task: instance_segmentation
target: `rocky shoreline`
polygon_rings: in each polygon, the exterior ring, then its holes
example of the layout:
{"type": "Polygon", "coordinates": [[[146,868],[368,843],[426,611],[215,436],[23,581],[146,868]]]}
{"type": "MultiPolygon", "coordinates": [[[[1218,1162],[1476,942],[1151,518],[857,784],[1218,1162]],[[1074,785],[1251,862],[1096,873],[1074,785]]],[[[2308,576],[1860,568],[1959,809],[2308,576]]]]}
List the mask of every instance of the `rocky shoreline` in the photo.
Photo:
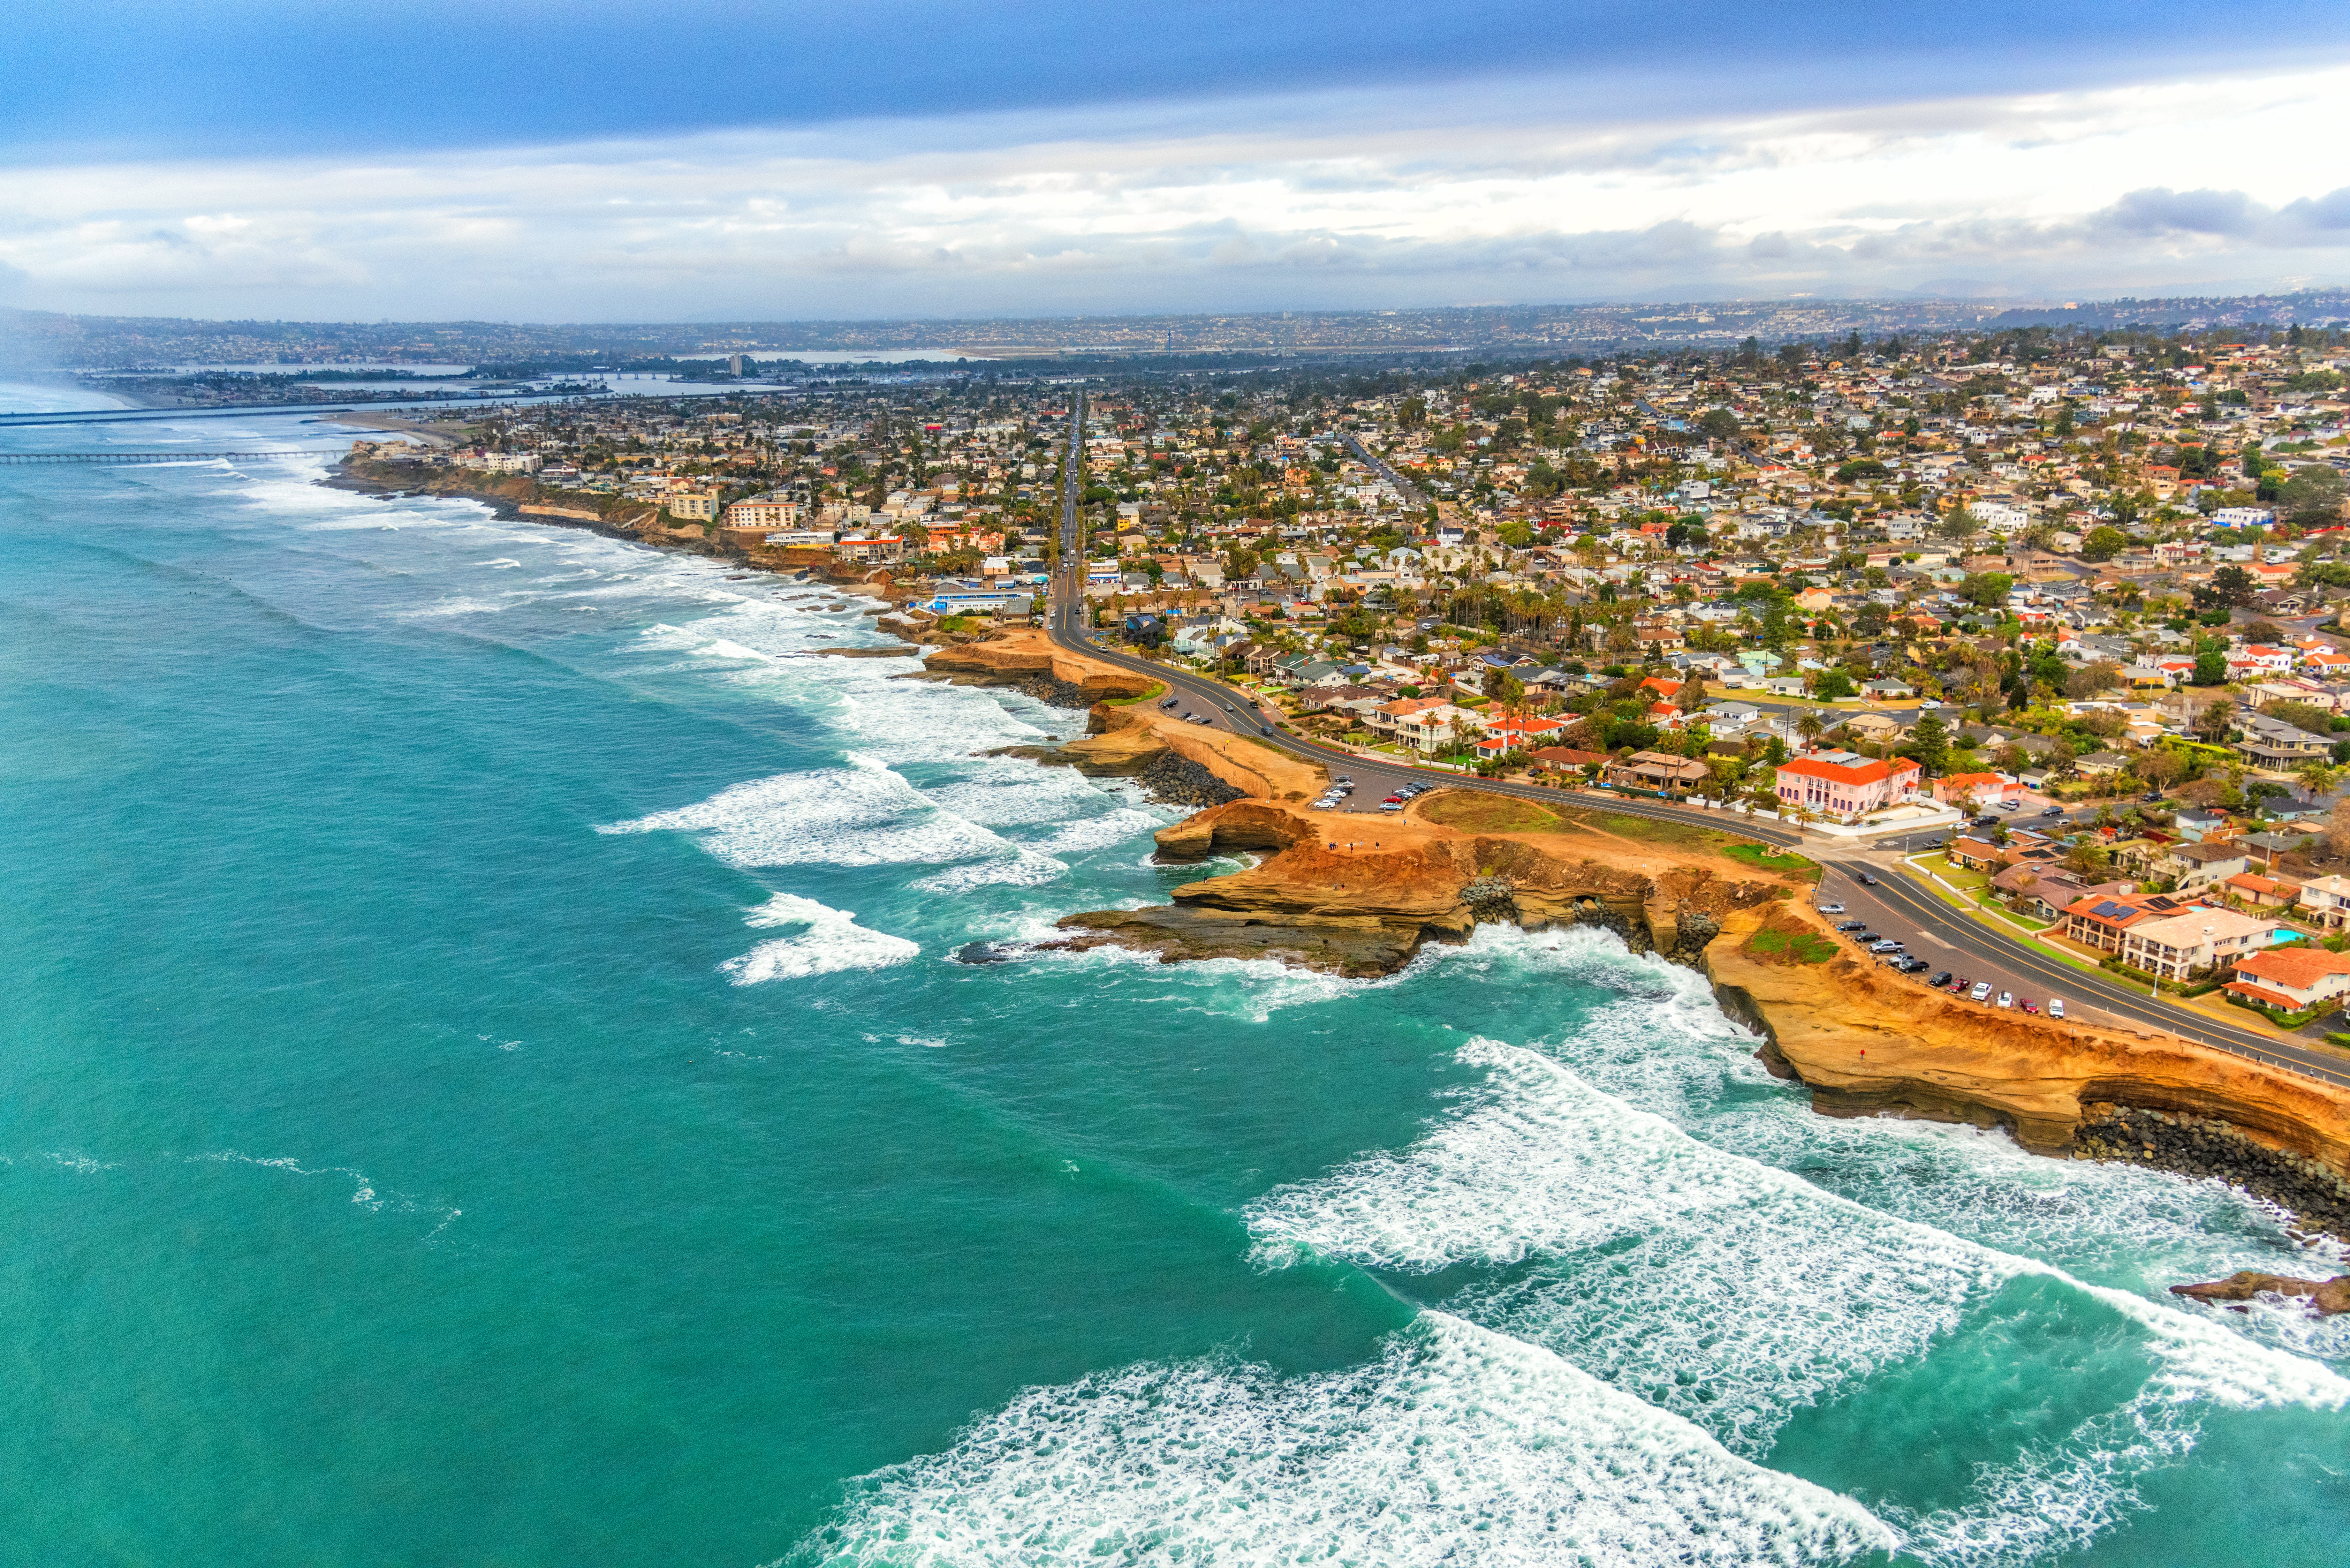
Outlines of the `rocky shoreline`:
{"type": "MultiPolygon", "coordinates": [[[[1592,926],[1706,975],[1722,1009],[1763,1037],[1756,1055],[1829,1116],[1895,1116],[2005,1127],[2025,1149],[2049,1156],[2118,1160],[2226,1182],[2293,1214],[2305,1231],[2350,1237],[2350,1096],[2164,1035],[2109,1036],[2042,1019],[1982,1014],[1856,963],[1841,948],[1825,963],[1791,959],[1789,939],[1811,935],[1836,946],[1794,881],[1762,875],[1701,846],[1605,844],[1567,834],[1456,832],[1419,818],[1433,796],[1376,826],[1377,842],[1337,845],[1263,773],[1180,727],[1161,725],[1145,704],[1149,678],[1061,650],[1033,633],[992,636],[931,654],[924,677],[1016,689],[1057,707],[1090,706],[1087,736],[1066,744],[1010,749],[1037,761],[1136,781],[1159,799],[1203,808],[1158,834],[1158,859],[1177,865],[1236,852],[1263,857],[1246,871],[1188,884],[1167,905],[1073,913],[1049,945],[1078,950],[1113,943],[1171,961],[1263,957],[1352,977],[1392,974],[1430,941],[1463,942],[1479,924],[1592,926]]],[[[957,954],[963,962],[995,962],[1008,956],[993,949],[957,954]]],[[[2318,1282],[2285,1281],[2287,1295],[2319,1291],[2318,1282]]]]}
{"type": "Polygon", "coordinates": [[[2088,1106],[2089,1115],[2076,1131],[2072,1158],[2129,1163],[2199,1179],[2215,1178],[2295,1215],[2304,1229],[2350,1242],[2350,1181],[2321,1161],[2264,1144],[2233,1124],[2220,1118],[2105,1104],[2088,1106]]]}
{"type": "Polygon", "coordinates": [[[1221,778],[1211,768],[1170,751],[1160,753],[1132,776],[1151,798],[1162,803],[1204,809],[1244,798],[1243,792],[1221,778]]]}

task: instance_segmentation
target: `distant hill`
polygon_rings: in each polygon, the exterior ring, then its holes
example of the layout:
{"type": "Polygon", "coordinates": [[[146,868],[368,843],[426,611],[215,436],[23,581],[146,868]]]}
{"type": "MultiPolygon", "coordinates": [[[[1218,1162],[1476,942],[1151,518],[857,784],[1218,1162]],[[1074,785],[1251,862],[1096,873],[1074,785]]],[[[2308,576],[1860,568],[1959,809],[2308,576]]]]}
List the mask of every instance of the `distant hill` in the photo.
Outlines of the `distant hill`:
{"type": "Polygon", "coordinates": [[[749,355],[770,362],[806,351],[891,352],[934,348],[1007,355],[1106,358],[1252,354],[1310,357],[1433,354],[1529,358],[1667,346],[1730,347],[1752,337],[1764,343],[2031,326],[2260,328],[2350,322],[2350,289],[2276,294],[2041,302],[1930,296],[1847,300],[1798,299],[1474,306],[1385,311],[642,324],[524,324],[484,322],[347,323],[101,317],[0,309],[0,367],[84,369],[192,364],[279,364],[362,361],[440,362],[552,370],[662,364],[671,358],[749,355]]]}

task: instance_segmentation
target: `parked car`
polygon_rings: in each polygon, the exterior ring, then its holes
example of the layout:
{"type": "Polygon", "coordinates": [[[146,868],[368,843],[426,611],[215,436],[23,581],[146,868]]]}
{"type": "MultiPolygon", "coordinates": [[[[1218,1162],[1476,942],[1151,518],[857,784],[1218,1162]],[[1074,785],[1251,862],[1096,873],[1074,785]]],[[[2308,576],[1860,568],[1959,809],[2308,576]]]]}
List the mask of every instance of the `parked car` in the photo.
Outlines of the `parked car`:
{"type": "Polygon", "coordinates": [[[1379,810],[1385,813],[1399,813],[1404,808],[1404,803],[1398,801],[1388,801],[1380,804],[1379,810]]]}
{"type": "Polygon", "coordinates": [[[1952,981],[1948,988],[1954,993],[1963,994],[1968,992],[1971,983],[1967,977],[1959,976],[1952,981]]]}
{"type": "Polygon", "coordinates": [[[1928,982],[1930,988],[1939,989],[1946,987],[1954,978],[1950,971],[1942,971],[1934,975],[1928,982]]]}
{"type": "Polygon", "coordinates": [[[1902,951],[1903,945],[1900,941],[1889,939],[1881,939],[1869,945],[1869,951],[1881,955],[1902,951]]]}
{"type": "Polygon", "coordinates": [[[1979,1002],[1984,1002],[1991,996],[1992,988],[1989,981],[1976,983],[1968,993],[1970,1000],[1979,1002]]]}
{"type": "Polygon", "coordinates": [[[2021,808],[2021,802],[2002,802],[1997,805],[1996,809],[2003,813],[2012,814],[2021,808]]]}
{"type": "Polygon", "coordinates": [[[2003,991],[1999,993],[1996,1004],[1999,1009],[2012,1009],[2014,999],[2012,993],[2003,991]]]}
{"type": "Polygon", "coordinates": [[[1841,933],[1849,933],[1866,930],[1866,922],[1858,920],[1847,920],[1837,923],[1835,929],[1841,933]]]}
{"type": "Polygon", "coordinates": [[[1944,847],[1948,840],[1942,836],[1936,836],[1926,840],[1926,847],[1932,849],[1937,849],[1944,847]]]}
{"type": "Polygon", "coordinates": [[[1180,699],[1174,696],[1170,696],[1159,703],[1159,707],[1164,710],[1170,710],[1178,706],[1180,699]]]}
{"type": "Polygon", "coordinates": [[[1846,912],[1845,906],[1840,903],[1823,903],[1816,906],[1816,911],[1825,914],[1842,914],[1846,912]]]}
{"type": "Polygon", "coordinates": [[[2047,1014],[2050,1018],[2060,1021],[2065,1018],[2065,1005],[2062,998],[2051,998],[2048,1003],[2047,1014]]]}
{"type": "Polygon", "coordinates": [[[1186,711],[1180,716],[1183,722],[1196,722],[1198,716],[1193,711],[1186,711]]]}
{"type": "Polygon", "coordinates": [[[2033,999],[2025,998],[2021,1000],[2019,1004],[2022,1011],[2027,1014],[2037,1015],[2040,1010],[2037,1004],[2033,999]]]}
{"type": "Polygon", "coordinates": [[[1930,967],[1927,961],[1912,956],[1904,956],[1894,964],[1894,968],[1906,974],[1915,974],[1930,967]]]}

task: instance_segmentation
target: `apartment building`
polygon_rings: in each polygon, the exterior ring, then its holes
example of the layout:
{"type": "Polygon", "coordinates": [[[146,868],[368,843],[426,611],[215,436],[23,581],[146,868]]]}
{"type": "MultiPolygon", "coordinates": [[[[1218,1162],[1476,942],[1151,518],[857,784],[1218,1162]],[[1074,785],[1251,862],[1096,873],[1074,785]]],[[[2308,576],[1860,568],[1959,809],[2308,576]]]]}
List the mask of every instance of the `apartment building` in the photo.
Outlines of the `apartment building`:
{"type": "Polygon", "coordinates": [[[1918,763],[1908,759],[1867,759],[1852,753],[1828,752],[1789,760],[1775,770],[1776,795],[1783,807],[1800,807],[1846,819],[1917,799],[1921,772],[1918,763]]]}

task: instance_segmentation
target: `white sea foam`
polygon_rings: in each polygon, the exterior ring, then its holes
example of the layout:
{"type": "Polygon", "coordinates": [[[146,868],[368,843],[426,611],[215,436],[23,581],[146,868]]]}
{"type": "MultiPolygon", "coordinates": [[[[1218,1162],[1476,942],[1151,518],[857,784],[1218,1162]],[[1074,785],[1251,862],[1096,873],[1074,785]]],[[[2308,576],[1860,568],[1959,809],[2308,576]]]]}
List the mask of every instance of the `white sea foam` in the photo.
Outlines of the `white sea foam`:
{"type": "Polygon", "coordinates": [[[765,867],[817,863],[853,866],[908,863],[946,864],[976,858],[1015,857],[1020,849],[977,825],[935,808],[897,774],[873,765],[785,774],[731,786],[703,802],[598,828],[606,834],[675,831],[700,835],[708,852],[737,867],[765,867]]]}
{"type": "Polygon", "coordinates": [[[1737,1459],[1688,1423],[1640,1406],[1547,1352],[1431,1312],[1366,1366],[1293,1379],[1234,1360],[1140,1366],[1025,1394],[965,1432],[952,1450],[881,1471],[846,1509],[832,1539],[803,1550],[808,1561],[873,1564],[1374,1563],[1387,1564],[1791,1564],[1841,1561],[1896,1544],[1895,1533],[1851,1500],[1737,1459]]]}
{"type": "Polygon", "coordinates": [[[1473,1262],[1510,1272],[1458,1293],[1449,1304],[1482,1324],[1550,1347],[1621,1389],[1701,1425],[1734,1451],[1761,1459],[1796,1409],[1833,1398],[1890,1366],[1915,1358],[1959,1326],[1963,1314],[2017,1279],[2034,1275],[2082,1293],[2140,1326],[2157,1371],[2143,1389],[2047,1448],[1986,1469],[1965,1506],[1902,1521],[1929,1559],[1962,1563],[2017,1561],[2085,1541],[2138,1506],[2133,1478],[2192,1444],[2198,1407],[2290,1405],[2338,1409],[2350,1398],[2350,1383],[2319,1363],[2258,1342],[2209,1319],[1837,1198],[1791,1173],[1695,1142],[1668,1122],[1600,1092],[1544,1054],[1481,1038],[1459,1054],[1488,1076],[1406,1151],[1367,1155],[1322,1179],[1273,1190],[1249,1210],[1260,1262],[1276,1267],[1303,1251],[1418,1272],[1473,1262]]]}
{"type": "Polygon", "coordinates": [[[853,912],[834,909],[814,900],[788,894],[777,894],[746,918],[745,924],[755,927],[802,927],[800,934],[768,941],[721,966],[736,984],[746,985],[784,979],[799,979],[851,970],[872,970],[893,966],[919,956],[920,945],[906,939],[858,925],[853,912]]]}
{"type": "Polygon", "coordinates": [[[1955,1326],[1962,1308],[2023,1273],[2062,1278],[2141,1324],[2172,1377],[2228,1403],[2340,1405],[2350,1384],[2319,1365],[2247,1341],[2194,1315],[2122,1292],[2084,1285],[2054,1269],[1833,1197],[1789,1172],[1708,1147],[1661,1119],[1598,1091],[1542,1053],[1481,1039],[1460,1053],[1488,1079],[1409,1150],[1366,1156],[1326,1178],[1270,1192],[1250,1210],[1262,1261],[1277,1263],[1295,1248],[1388,1267],[1427,1272],[1468,1261],[1506,1266],[1534,1257],[1575,1262],[1471,1290],[1461,1306],[1480,1320],[1545,1342],[1617,1384],[1705,1424],[1733,1448],[1760,1454],[1791,1412],[1911,1355],[1955,1326]]]}
{"type": "Polygon", "coordinates": [[[432,1241],[462,1216],[462,1209],[426,1204],[400,1195],[380,1195],[364,1172],[347,1167],[311,1168],[290,1157],[256,1157],[234,1150],[224,1150],[186,1157],[190,1161],[254,1167],[282,1171],[300,1177],[338,1176],[352,1181],[354,1189],[349,1202],[370,1212],[404,1214],[416,1213],[437,1217],[437,1221],[421,1240],[432,1241]]]}

